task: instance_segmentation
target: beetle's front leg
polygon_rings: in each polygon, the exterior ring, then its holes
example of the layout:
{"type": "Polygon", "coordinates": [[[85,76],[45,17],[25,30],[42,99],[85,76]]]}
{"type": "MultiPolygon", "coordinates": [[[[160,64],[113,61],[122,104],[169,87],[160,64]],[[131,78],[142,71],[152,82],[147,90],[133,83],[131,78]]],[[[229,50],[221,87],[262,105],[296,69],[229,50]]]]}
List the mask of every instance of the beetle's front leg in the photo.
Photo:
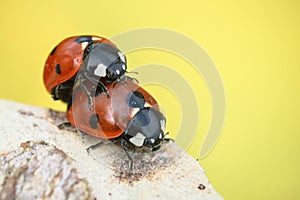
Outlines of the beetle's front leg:
{"type": "Polygon", "coordinates": [[[95,105],[93,103],[93,99],[91,95],[91,92],[89,91],[84,83],[84,79],[82,75],[79,74],[78,77],[79,85],[80,87],[86,95],[88,99],[88,106],[91,111],[93,109],[91,108],[95,105]]]}
{"type": "Polygon", "coordinates": [[[129,168],[131,173],[132,171],[133,173],[133,159],[131,155],[129,154],[129,150],[127,146],[125,145],[127,145],[127,141],[123,138],[121,138],[121,146],[122,148],[125,152],[130,162],[129,168]]]}
{"type": "Polygon", "coordinates": [[[97,87],[100,87],[103,92],[108,96],[106,97],[109,97],[109,93],[106,86],[105,86],[103,82],[102,83],[99,79],[95,79],[97,78],[91,76],[86,72],[84,72],[84,75],[86,78],[87,79],[94,83],[97,87]]]}

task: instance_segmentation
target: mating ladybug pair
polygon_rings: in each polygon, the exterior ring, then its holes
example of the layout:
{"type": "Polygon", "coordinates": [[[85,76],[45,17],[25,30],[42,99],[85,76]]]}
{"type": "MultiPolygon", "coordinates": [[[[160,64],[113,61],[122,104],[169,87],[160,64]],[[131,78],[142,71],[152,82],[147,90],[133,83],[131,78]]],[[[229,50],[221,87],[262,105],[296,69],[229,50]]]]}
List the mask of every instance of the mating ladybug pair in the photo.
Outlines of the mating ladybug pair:
{"type": "Polygon", "coordinates": [[[132,78],[125,76],[127,68],[125,55],[109,40],[98,36],[76,36],[65,39],[56,46],[49,55],[44,68],[44,83],[48,91],[52,96],[54,100],[61,100],[68,103],[68,107],[66,116],[71,125],[86,133],[98,138],[114,140],[120,139],[121,145],[130,161],[130,167],[131,171],[133,167],[133,161],[128,150],[134,147],[148,147],[153,151],[158,150],[165,139],[165,128],[166,120],[163,114],[159,111],[159,107],[155,99],[145,90],[137,85],[132,78]]]}

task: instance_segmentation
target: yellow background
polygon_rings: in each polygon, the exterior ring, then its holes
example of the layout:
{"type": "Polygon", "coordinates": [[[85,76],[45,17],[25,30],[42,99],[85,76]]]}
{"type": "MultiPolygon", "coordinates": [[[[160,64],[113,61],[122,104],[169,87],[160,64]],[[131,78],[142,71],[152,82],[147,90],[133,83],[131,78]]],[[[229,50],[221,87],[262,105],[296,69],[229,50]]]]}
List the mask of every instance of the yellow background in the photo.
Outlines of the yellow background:
{"type": "MultiPolygon", "coordinates": [[[[158,27],[167,28],[184,34],[196,41],[204,48],[214,61],[223,80],[227,98],[226,109],[226,118],[222,135],[217,145],[208,157],[200,161],[203,166],[210,181],[218,192],[226,199],[300,199],[299,181],[300,177],[300,122],[299,88],[300,56],[300,1],[202,1],[162,1],[158,0],[148,1],[87,1],[63,1],[59,0],[45,1],[12,1],[1,1],[0,16],[1,31],[0,36],[0,97],[30,104],[55,108],[61,110],[65,107],[57,102],[53,102],[43,86],[42,79],[43,64],[48,54],[57,43],[67,36],[90,33],[110,37],[127,30],[145,27],[158,27]]],[[[128,55],[129,64],[133,66],[156,59],[155,61],[175,65],[174,56],[164,53],[148,51],[142,55],[136,54],[128,55]]],[[[198,145],[193,145],[188,152],[196,158],[199,152],[198,145]]],[[[202,100],[201,107],[210,107],[209,100],[202,100]]],[[[168,123],[169,130],[175,130],[178,126],[168,123]]],[[[155,95],[158,100],[165,101],[163,96],[155,95]]],[[[210,115],[211,111],[203,109],[204,114],[210,115]]],[[[180,109],[175,106],[174,112],[180,109]]],[[[158,91],[152,86],[153,92],[158,91]]],[[[176,101],[170,94],[169,98],[176,101]]]]}

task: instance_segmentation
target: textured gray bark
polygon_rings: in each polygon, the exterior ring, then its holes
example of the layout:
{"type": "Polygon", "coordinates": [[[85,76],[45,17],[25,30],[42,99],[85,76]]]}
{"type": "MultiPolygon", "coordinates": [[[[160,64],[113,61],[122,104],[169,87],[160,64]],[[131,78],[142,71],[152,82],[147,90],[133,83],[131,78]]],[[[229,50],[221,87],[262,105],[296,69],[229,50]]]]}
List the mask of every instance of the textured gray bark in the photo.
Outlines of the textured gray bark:
{"type": "Polygon", "coordinates": [[[0,100],[0,199],[122,199],[222,199],[212,187],[205,175],[204,171],[196,160],[187,154],[172,142],[165,144],[163,148],[154,153],[132,153],[134,160],[134,170],[131,174],[128,169],[128,160],[125,154],[118,145],[107,142],[89,153],[85,151],[87,147],[100,141],[88,135],[83,135],[75,130],[58,130],[57,125],[66,121],[63,113],[53,111],[48,109],[25,105],[9,101],[0,100]]]}

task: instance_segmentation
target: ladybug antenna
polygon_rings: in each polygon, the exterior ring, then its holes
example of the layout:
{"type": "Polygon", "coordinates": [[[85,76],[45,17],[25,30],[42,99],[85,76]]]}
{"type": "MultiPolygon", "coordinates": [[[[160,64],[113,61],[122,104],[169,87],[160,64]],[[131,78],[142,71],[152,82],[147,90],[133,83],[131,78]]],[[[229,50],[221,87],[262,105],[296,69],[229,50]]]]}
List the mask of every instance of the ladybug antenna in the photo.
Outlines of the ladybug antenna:
{"type": "Polygon", "coordinates": [[[163,135],[163,139],[167,139],[167,137],[165,136],[169,135],[169,132],[167,132],[163,135]]]}
{"type": "MultiPolygon", "coordinates": [[[[123,75],[123,76],[124,79],[128,79],[132,81],[136,81],[134,82],[139,83],[139,81],[135,78],[134,78],[127,76],[123,75]]],[[[128,73],[133,73],[138,74],[138,72],[129,72],[125,71],[128,73]]]]}
{"type": "Polygon", "coordinates": [[[164,134],[163,137],[163,142],[171,142],[169,141],[175,142],[175,140],[171,138],[165,137],[170,134],[168,133],[170,132],[168,132],[164,134]]]}
{"type": "Polygon", "coordinates": [[[129,74],[129,73],[133,73],[138,75],[139,73],[135,71],[124,71],[129,74]]]}

